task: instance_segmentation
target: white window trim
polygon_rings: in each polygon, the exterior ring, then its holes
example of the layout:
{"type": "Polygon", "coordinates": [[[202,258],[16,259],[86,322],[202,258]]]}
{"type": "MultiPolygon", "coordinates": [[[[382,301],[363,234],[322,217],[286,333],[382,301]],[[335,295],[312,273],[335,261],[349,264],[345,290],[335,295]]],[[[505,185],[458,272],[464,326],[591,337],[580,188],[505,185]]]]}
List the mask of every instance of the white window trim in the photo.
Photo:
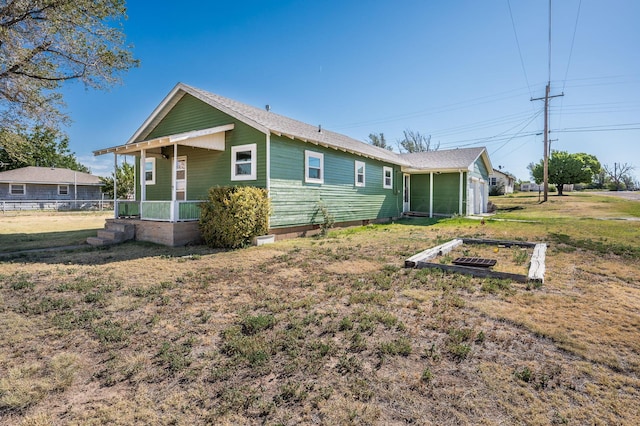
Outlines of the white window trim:
{"type": "Polygon", "coordinates": [[[386,189],[393,189],[393,167],[383,166],[383,188],[386,189]],[[390,182],[387,186],[386,179],[386,175],[388,171],[390,175],[390,182]]]}
{"type": "Polygon", "coordinates": [[[152,157],[147,157],[144,162],[143,175],[145,179],[145,184],[148,185],[152,185],[156,183],[156,158],[152,157]],[[152,179],[148,180],[147,179],[147,175],[146,164],[151,162],[152,166],[151,172],[152,174],[152,179]]]}
{"type": "Polygon", "coordinates": [[[18,196],[22,196],[26,195],[26,184],[11,184],[10,182],[9,187],[9,194],[11,195],[18,196]],[[22,189],[22,193],[14,193],[13,190],[14,187],[21,187],[22,189]]]}
{"type": "MultiPolygon", "coordinates": [[[[231,180],[234,181],[257,180],[257,144],[247,144],[245,145],[233,146],[231,149],[231,180]],[[251,174],[247,175],[240,175],[236,174],[236,166],[238,163],[236,160],[236,152],[250,151],[251,155],[251,160],[247,163],[251,165],[251,174]]],[[[243,165],[247,162],[242,162],[243,165]]]]}
{"type": "Polygon", "coordinates": [[[354,182],[355,186],[361,187],[365,187],[366,185],[366,166],[365,162],[360,161],[356,160],[354,163],[355,167],[355,171],[354,182]],[[362,182],[358,182],[358,177],[359,175],[358,170],[361,166],[362,168],[362,182]]]}
{"type": "Polygon", "coordinates": [[[305,150],[305,183],[315,183],[324,184],[324,154],[316,152],[307,150],[305,150]],[[318,158],[320,161],[320,179],[312,178],[309,177],[309,158],[318,158]]]}
{"type": "Polygon", "coordinates": [[[58,195],[69,195],[69,185],[58,185],[58,195]],[[63,193],[62,194],[62,189],[65,188],[65,192],[63,193]]]}

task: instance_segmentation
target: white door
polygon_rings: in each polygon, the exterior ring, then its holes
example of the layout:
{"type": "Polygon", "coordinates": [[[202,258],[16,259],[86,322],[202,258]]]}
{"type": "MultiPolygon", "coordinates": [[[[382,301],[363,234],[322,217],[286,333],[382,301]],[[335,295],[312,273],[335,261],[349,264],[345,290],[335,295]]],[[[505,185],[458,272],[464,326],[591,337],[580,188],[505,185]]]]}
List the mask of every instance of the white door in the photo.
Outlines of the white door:
{"type": "Polygon", "coordinates": [[[467,214],[475,214],[476,212],[475,203],[476,197],[475,195],[477,191],[476,185],[476,181],[472,180],[469,184],[468,189],[468,210],[467,214]]]}
{"type": "Polygon", "coordinates": [[[175,185],[176,201],[183,201],[187,199],[186,189],[187,177],[187,157],[177,157],[175,165],[175,185]]]}
{"type": "Polygon", "coordinates": [[[403,174],[403,212],[407,212],[410,211],[410,175],[408,174],[403,174]]]}

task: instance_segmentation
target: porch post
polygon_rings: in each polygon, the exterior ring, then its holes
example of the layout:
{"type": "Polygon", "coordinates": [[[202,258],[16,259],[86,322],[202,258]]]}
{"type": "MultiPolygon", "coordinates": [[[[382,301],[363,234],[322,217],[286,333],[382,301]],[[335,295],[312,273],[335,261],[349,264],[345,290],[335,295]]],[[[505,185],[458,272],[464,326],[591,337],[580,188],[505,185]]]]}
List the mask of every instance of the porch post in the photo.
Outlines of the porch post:
{"type": "Polygon", "coordinates": [[[433,191],[434,187],[433,182],[434,175],[433,172],[430,172],[430,178],[429,197],[429,217],[432,218],[433,216],[433,191]]]}
{"type": "Polygon", "coordinates": [[[114,152],[114,169],[113,186],[114,214],[114,218],[118,218],[117,194],[117,173],[118,165],[117,154],[118,153],[114,152]]]}
{"type": "Polygon", "coordinates": [[[141,203],[146,201],[146,150],[142,148],[141,152],[140,163],[140,171],[141,169],[140,178],[140,185],[141,189],[140,200],[141,203]]]}
{"type": "Polygon", "coordinates": [[[176,200],[176,184],[177,162],[177,154],[178,156],[177,144],[174,144],[173,147],[172,170],[172,186],[171,184],[172,192],[171,198],[172,202],[170,212],[170,221],[175,223],[176,217],[180,217],[179,216],[176,211],[178,208],[176,200]]]}
{"type": "Polygon", "coordinates": [[[459,172],[460,175],[459,180],[459,215],[463,216],[463,172],[461,169],[459,172]]]}

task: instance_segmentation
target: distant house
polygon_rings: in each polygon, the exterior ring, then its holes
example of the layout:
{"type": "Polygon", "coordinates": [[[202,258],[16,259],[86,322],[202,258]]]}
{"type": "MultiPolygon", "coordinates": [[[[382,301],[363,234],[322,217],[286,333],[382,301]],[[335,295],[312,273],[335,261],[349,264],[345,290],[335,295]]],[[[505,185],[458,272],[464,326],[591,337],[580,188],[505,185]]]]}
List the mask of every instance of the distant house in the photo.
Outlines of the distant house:
{"type": "Polygon", "coordinates": [[[535,182],[522,182],[520,186],[520,190],[523,192],[537,192],[542,191],[542,185],[534,183],[535,182]]]}
{"type": "Polygon", "coordinates": [[[16,201],[31,200],[46,201],[51,200],[62,201],[85,200],[99,200],[102,196],[101,189],[103,185],[99,177],[90,174],[62,168],[55,168],[30,166],[27,167],[0,172],[0,201],[16,201]]]}
{"type": "Polygon", "coordinates": [[[317,228],[324,221],[319,207],[326,208],[339,225],[360,224],[399,217],[410,212],[432,217],[483,213],[487,211],[489,175],[493,169],[485,148],[481,147],[408,154],[398,154],[331,131],[277,114],[267,108],[258,108],[180,83],[165,98],[125,144],[94,151],[95,155],[112,154],[117,155],[135,155],[136,199],[132,201],[117,200],[115,218],[127,217],[130,223],[135,223],[135,238],[170,245],[187,244],[198,237],[199,202],[207,197],[208,189],[214,186],[249,185],[267,189],[271,200],[270,234],[302,235],[317,228]]]}
{"type": "Polygon", "coordinates": [[[515,177],[509,173],[494,169],[489,178],[489,183],[490,187],[503,187],[503,194],[509,194],[514,192],[515,177]]]}

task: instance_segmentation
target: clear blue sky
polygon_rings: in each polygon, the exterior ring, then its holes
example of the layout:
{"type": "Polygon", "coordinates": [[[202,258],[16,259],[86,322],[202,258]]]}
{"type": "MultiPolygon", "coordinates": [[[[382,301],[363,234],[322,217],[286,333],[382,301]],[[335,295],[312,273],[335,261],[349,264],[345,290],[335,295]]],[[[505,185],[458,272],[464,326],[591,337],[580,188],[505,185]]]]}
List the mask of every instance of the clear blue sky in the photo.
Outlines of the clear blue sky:
{"type": "MultiPolygon", "coordinates": [[[[429,135],[443,149],[471,146],[486,146],[495,169],[501,166],[521,180],[529,180],[527,164],[541,160],[543,152],[543,102],[529,99],[543,96],[548,74],[548,0],[389,1],[390,0],[184,1],[128,2],[128,19],[123,26],[141,66],[125,75],[123,84],[108,92],[88,91],[78,84],[66,86],[64,93],[73,123],[68,129],[71,151],[96,174],[107,175],[113,170],[113,155],[93,157],[91,151],[125,143],[178,81],[259,107],[270,104],[272,111],[365,141],[370,132],[382,132],[393,145],[407,128],[429,135]]],[[[603,164],[632,163],[640,175],[640,0],[554,0],[552,9],[551,94],[566,94],[551,101],[550,129],[553,149],[595,154],[603,164]]]]}

